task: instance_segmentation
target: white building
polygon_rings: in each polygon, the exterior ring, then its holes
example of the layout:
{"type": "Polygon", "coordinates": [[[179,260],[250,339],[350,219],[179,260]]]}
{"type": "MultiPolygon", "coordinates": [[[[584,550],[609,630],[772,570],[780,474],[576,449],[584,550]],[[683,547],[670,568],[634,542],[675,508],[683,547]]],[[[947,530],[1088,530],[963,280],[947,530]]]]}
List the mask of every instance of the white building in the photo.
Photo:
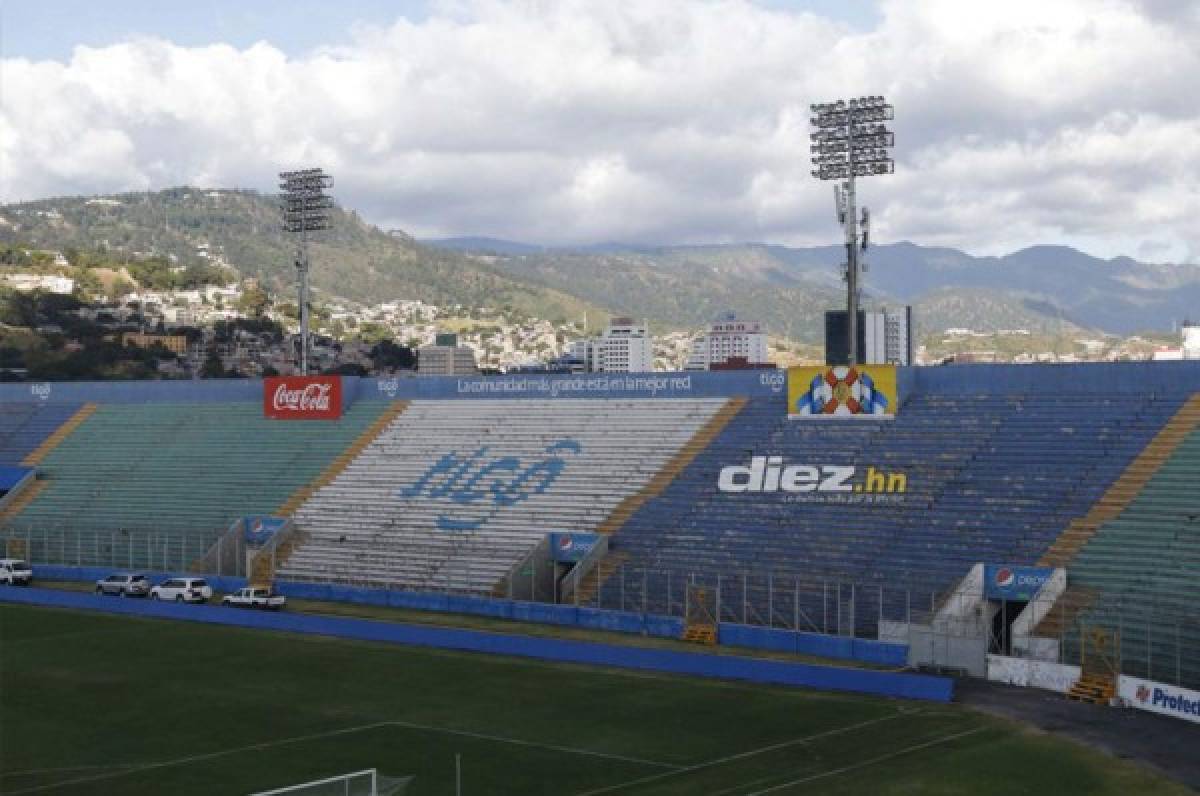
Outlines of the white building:
{"type": "Polygon", "coordinates": [[[708,370],[714,365],[723,364],[734,358],[744,359],[750,366],[769,363],[767,337],[760,321],[741,321],[732,313],[728,313],[710,325],[708,332],[693,340],[686,370],[708,370]]]}
{"type": "Polygon", "coordinates": [[[1184,359],[1200,359],[1200,323],[1195,323],[1188,321],[1184,321],[1182,328],[1183,343],[1182,344],[1184,359]]]}
{"type": "Polygon", "coordinates": [[[864,335],[865,351],[862,358],[865,363],[876,364],[912,365],[911,330],[911,307],[906,307],[899,311],[878,311],[865,313],[865,324],[864,335]]]}
{"type": "Polygon", "coordinates": [[[653,340],[648,333],[647,325],[636,323],[630,318],[617,317],[612,319],[601,337],[572,342],[568,348],[568,356],[583,362],[588,372],[647,372],[653,370],[653,340]]]}
{"type": "Polygon", "coordinates": [[[19,273],[4,276],[5,282],[12,288],[18,291],[25,292],[41,290],[53,293],[66,295],[73,292],[75,283],[72,278],[55,275],[48,275],[19,273]]]}

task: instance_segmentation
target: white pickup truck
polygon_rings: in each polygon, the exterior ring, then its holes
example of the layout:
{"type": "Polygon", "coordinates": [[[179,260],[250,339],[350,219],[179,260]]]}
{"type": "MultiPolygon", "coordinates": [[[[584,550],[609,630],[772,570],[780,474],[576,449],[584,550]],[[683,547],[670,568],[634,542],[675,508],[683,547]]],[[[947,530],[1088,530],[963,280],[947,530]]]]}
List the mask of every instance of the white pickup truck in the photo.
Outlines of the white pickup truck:
{"type": "Polygon", "coordinates": [[[274,594],[271,589],[263,587],[246,587],[227,595],[222,598],[222,604],[233,607],[254,608],[269,610],[281,610],[286,603],[286,598],[281,595],[274,594]]]}

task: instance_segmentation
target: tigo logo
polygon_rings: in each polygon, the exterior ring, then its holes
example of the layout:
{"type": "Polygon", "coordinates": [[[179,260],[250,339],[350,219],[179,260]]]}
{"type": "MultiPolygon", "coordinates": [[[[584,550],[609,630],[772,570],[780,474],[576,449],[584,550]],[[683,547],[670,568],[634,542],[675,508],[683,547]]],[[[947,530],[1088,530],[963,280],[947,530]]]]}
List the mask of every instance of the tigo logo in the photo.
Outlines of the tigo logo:
{"type": "Polygon", "coordinates": [[[1011,569],[1005,568],[1001,568],[996,572],[995,579],[996,585],[1001,588],[1007,588],[1013,585],[1015,581],[1015,574],[1011,569]]]}

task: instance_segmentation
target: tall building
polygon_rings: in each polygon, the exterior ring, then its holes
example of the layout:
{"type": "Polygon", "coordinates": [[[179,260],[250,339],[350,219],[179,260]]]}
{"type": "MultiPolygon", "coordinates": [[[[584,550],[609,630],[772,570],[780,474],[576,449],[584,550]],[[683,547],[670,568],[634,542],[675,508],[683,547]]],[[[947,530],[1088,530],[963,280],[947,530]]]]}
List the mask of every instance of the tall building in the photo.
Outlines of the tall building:
{"type": "Polygon", "coordinates": [[[648,333],[647,325],[636,323],[630,318],[617,317],[612,319],[602,336],[573,342],[568,348],[568,359],[581,363],[586,372],[645,372],[653,370],[653,340],[648,333]]]}
{"type": "Polygon", "coordinates": [[[418,348],[417,371],[419,376],[443,376],[474,375],[479,372],[474,352],[470,347],[458,346],[457,334],[436,334],[434,345],[418,348]]]}
{"type": "MultiPolygon", "coordinates": [[[[913,363],[912,310],[910,305],[894,311],[859,311],[857,328],[859,359],[862,364],[880,364],[909,365],[913,363]]],[[[842,365],[848,362],[846,322],[846,310],[826,311],[825,333],[826,365],[842,365]]]]}
{"type": "Polygon", "coordinates": [[[1182,342],[1183,354],[1185,359],[1200,359],[1200,322],[1193,322],[1185,320],[1182,325],[1182,342]]]}
{"type": "Polygon", "coordinates": [[[769,365],[767,338],[760,321],[739,321],[734,313],[727,313],[711,324],[707,332],[693,341],[690,355],[686,366],[687,370],[706,370],[729,365],[732,361],[750,367],[769,365]]]}

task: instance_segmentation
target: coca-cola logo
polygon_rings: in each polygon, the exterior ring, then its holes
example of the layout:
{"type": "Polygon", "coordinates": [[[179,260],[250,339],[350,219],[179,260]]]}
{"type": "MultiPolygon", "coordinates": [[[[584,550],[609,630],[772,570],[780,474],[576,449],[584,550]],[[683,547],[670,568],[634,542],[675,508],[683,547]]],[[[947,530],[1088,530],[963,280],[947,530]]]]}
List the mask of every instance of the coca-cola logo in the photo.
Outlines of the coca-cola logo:
{"type": "Polygon", "coordinates": [[[278,377],[267,379],[264,384],[264,412],[266,416],[278,419],[336,419],[342,415],[342,387],[340,377],[334,376],[318,377],[278,377]]]}
{"type": "Polygon", "coordinates": [[[288,389],[287,384],[280,384],[275,391],[272,406],[276,410],[299,411],[303,412],[312,411],[329,411],[331,404],[332,385],[327,383],[323,384],[315,383],[299,389],[288,389]]]}

